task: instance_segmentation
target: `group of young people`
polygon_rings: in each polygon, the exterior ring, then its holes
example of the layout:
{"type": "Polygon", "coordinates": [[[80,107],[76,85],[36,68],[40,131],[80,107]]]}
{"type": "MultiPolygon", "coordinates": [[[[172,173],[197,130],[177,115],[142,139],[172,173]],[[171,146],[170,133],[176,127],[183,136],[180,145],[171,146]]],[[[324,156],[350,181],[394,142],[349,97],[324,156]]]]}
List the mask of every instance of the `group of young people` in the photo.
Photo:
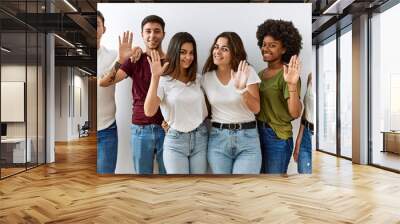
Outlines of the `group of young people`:
{"type": "Polygon", "coordinates": [[[97,173],[114,173],[116,164],[118,137],[115,119],[115,84],[128,77],[132,78],[133,109],[132,113],[131,140],[134,167],[137,174],[153,174],[153,159],[156,157],[160,174],[205,174],[209,165],[213,174],[252,174],[265,173],[286,174],[292,153],[298,164],[298,173],[311,173],[311,137],[313,130],[312,92],[310,84],[305,97],[303,118],[293,154],[293,135],[291,121],[301,116],[303,108],[300,96],[300,73],[301,67],[298,55],[302,47],[302,37],[291,22],[280,20],[267,20],[258,26],[256,34],[263,61],[267,62],[267,67],[257,73],[247,61],[247,54],[240,36],[234,32],[223,32],[214,39],[207,59],[202,69],[202,74],[198,74],[197,51],[196,41],[190,33],[178,32],[171,38],[166,54],[161,46],[165,33],[165,23],[159,16],[151,15],[144,18],[141,25],[142,37],[146,47],[145,51],[132,45],[133,34],[127,30],[119,39],[119,52],[113,52],[100,45],[101,38],[105,31],[103,15],[98,11],[97,23],[98,71],[98,150],[97,173]]]}

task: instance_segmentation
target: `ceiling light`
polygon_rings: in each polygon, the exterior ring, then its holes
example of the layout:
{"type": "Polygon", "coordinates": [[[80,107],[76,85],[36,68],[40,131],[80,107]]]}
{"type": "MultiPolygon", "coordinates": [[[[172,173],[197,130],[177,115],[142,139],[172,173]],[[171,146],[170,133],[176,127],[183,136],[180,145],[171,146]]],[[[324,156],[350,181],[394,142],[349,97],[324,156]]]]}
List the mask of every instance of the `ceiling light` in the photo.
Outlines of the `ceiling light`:
{"type": "Polygon", "coordinates": [[[326,9],[324,11],[322,14],[326,15],[327,14],[342,14],[344,9],[354,2],[356,0],[337,0],[326,9]]]}
{"type": "Polygon", "coordinates": [[[73,11],[78,12],[78,10],[69,2],[67,1],[69,0],[64,0],[64,1],[73,11]]]}
{"type": "Polygon", "coordinates": [[[60,36],[56,34],[54,34],[55,36],[56,37],[68,45],[74,48],[75,48],[75,45],[74,45],[70,42],[60,36]]]}
{"type": "Polygon", "coordinates": [[[92,74],[87,71],[82,69],[78,67],[78,71],[79,70],[84,73],[91,76],[92,74]]]}
{"type": "Polygon", "coordinates": [[[4,47],[1,47],[1,51],[3,51],[7,53],[10,53],[12,51],[4,47]]]}

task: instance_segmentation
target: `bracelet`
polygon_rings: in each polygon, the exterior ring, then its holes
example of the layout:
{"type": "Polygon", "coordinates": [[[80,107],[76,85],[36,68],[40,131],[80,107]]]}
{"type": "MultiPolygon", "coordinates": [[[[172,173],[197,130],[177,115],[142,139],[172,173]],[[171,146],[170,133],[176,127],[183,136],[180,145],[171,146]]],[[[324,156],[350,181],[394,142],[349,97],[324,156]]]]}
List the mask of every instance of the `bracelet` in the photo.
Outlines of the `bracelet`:
{"type": "Polygon", "coordinates": [[[239,90],[240,89],[236,89],[236,92],[240,94],[241,95],[246,92],[248,91],[247,86],[246,88],[239,90]]]}

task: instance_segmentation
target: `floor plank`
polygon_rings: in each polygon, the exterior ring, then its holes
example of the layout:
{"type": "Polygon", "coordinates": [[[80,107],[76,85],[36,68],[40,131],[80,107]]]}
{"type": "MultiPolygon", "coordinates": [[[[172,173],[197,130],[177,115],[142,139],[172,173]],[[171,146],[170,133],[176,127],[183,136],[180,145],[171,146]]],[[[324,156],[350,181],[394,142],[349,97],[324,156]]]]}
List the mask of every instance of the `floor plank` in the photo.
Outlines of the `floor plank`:
{"type": "Polygon", "coordinates": [[[210,175],[185,177],[173,176],[168,177],[123,175],[111,176],[101,176],[96,174],[96,140],[93,136],[65,144],[59,142],[56,146],[56,163],[42,166],[0,181],[0,223],[400,223],[400,175],[369,166],[356,165],[347,160],[341,159],[318,152],[314,152],[313,175],[291,175],[287,177],[263,175],[257,176],[214,176],[210,175]]]}

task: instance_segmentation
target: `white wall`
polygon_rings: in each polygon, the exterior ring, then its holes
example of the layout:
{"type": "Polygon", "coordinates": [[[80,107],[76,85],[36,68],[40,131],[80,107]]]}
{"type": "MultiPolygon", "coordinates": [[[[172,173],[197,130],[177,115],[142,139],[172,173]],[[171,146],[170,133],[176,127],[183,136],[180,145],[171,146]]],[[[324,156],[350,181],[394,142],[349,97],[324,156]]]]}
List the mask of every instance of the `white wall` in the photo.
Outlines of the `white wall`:
{"type": "Polygon", "coordinates": [[[83,125],[85,121],[88,121],[88,79],[86,76],[82,76],[81,72],[75,69],[74,74],[74,90],[72,98],[74,99],[74,107],[75,113],[73,113],[74,116],[72,120],[72,128],[71,132],[72,138],[78,138],[79,136],[78,130],[77,128],[78,124],[83,125]],[[78,92],[79,90],[80,92],[79,94],[78,92]],[[82,110],[81,112],[80,114],[80,110],[82,110]],[[80,93],[80,97],[79,96],[80,93]]]}
{"type": "Polygon", "coordinates": [[[68,103],[68,75],[63,75],[68,73],[67,67],[56,67],[55,70],[55,127],[55,141],[67,141],[68,138],[67,131],[68,103]]]}
{"type": "MultiPolygon", "coordinates": [[[[201,3],[179,4],[158,4],[150,3],[146,4],[98,3],[98,10],[103,13],[107,30],[102,39],[102,44],[113,49],[118,49],[118,35],[127,30],[134,31],[134,44],[144,47],[141,35],[141,21],[145,16],[153,14],[161,16],[166,24],[165,30],[166,34],[162,47],[166,51],[170,38],[177,32],[184,31],[191,33],[197,41],[199,72],[201,71],[214,39],[218,34],[224,31],[236,31],[242,39],[248,55],[248,61],[259,71],[266,66],[261,57],[256,38],[257,26],[267,19],[282,19],[292,21],[303,37],[303,49],[300,55],[303,63],[302,72],[302,95],[304,95],[306,86],[306,76],[311,70],[311,4],[291,4],[245,3],[221,3],[207,4],[201,3]]],[[[116,89],[117,119],[119,137],[117,173],[133,173],[133,168],[130,141],[131,108],[132,102],[130,78],[118,84],[116,89]]],[[[294,126],[294,134],[298,131],[299,121],[295,121],[294,126]]]]}
{"type": "Polygon", "coordinates": [[[83,125],[88,119],[88,78],[84,76],[79,70],[69,67],[55,67],[55,74],[55,122],[56,128],[55,137],[55,141],[68,141],[79,138],[77,124],[83,125]],[[80,104],[82,107],[82,116],[79,112],[79,108],[76,106],[80,104]],[[80,90],[81,98],[80,96],[81,104],[76,100],[79,100],[78,93],[79,88],[80,90]]]}

